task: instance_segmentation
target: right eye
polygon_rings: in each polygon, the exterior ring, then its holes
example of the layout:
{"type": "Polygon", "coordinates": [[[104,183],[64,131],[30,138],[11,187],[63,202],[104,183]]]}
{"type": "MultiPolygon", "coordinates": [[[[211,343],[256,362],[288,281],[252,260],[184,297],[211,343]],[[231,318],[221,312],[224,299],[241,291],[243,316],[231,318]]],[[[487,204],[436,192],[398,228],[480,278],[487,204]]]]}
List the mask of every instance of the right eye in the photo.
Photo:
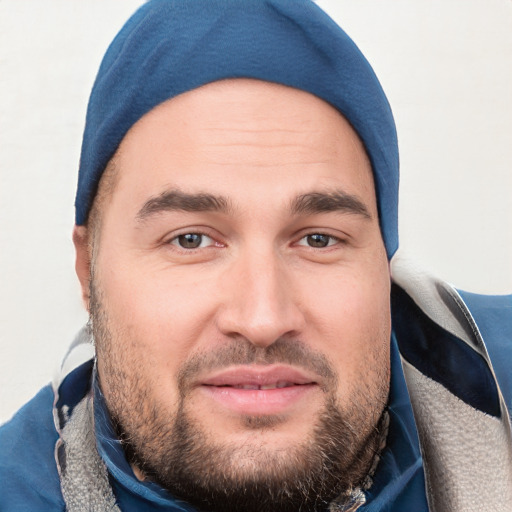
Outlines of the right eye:
{"type": "Polygon", "coordinates": [[[173,245],[177,246],[183,249],[196,249],[210,246],[215,244],[214,240],[208,236],[204,234],[200,233],[184,233],[173,238],[169,243],[173,245]]]}

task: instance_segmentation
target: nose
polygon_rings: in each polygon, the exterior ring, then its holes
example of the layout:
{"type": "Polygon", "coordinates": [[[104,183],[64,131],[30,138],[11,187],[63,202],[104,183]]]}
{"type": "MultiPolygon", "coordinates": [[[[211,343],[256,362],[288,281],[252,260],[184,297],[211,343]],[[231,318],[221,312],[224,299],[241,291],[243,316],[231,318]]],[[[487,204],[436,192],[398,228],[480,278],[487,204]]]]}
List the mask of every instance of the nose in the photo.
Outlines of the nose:
{"type": "Polygon", "coordinates": [[[303,311],[301,310],[299,292],[294,286],[293,277],[290,270],[286,268],[286,262],[281,260],[274,252],[269,250],[265,254],[261,251],[240,257],[234,262],[223,276],[221,286],[224,291],[222,304],[219,309],[217,318],[219,330],[225,335],[231,337],[243,337],[257,347],[266,347],[283,337],[299,336],[305,324],[303,311]]]}

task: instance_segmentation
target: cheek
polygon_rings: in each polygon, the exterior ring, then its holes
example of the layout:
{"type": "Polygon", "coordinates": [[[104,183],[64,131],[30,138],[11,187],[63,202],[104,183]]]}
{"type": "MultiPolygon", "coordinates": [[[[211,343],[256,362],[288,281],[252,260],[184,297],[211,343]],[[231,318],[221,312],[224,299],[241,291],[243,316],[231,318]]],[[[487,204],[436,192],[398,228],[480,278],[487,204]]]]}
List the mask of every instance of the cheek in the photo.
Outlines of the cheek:
{"type": "Polygon", "coordinates": [[[153,389],[154,399],[161,403],[170,403],[177,401],[176,377],[180,367],[201,340],[207,338],[211,339],[209,318],[212,310],[211,293],[207,293],[204,288],[198,293],[198,283],[188,280],[186,286],[175,274],[151,270],[144,272],[136,265],[119,265],[115,271],[111,269],[98,275],[102,296],[101,301],[107,314],[109,329],[112,334],[111,348],[113,364],[121,364],[125,369],[132,368],[126,375],[136,375],[138,384],[153,389]]]}
{"type": "Polygon", "coordinates": [[[341,272],[323,276],[315,276],[314,282],[316,291],[310,294],[313,313],[323,324],[326,329],[330,327],[347,332],[359,333],[364,337],[369,337],[371,332],[389,327],[390,321],[390,288],[388,276],[376,272],[372,274],[365,272],[347,272],[343,269],[341,272]]]}
{"type": "Polygon", "coordinates": [[[130,330],[138,335],[142,344],[157,347],[158,345],[167,346],[179,339],[186,344],[189,339],[195,338],[202,327],[201,319],[209,315],[208,311],[212,306],[213,294],[208,291],[208,280],[199,281],[190,276],[185,278],[172,271],[161,271],[153,269],[143,270],[140,266],[134,265],[121,272],[112,272],[102,280],[104,292],[109,301],[110,309],[119,321],[123,321],[130,330]]]}
{"type": "MultiPolygon", "coordinates": [[[[338,372],[342,388],[353,388],[354,383],[380,379],[388,373],[389,361],[389,350],[391,326],[390,301],[390,284],[386,263],[373,271],[364,270],[349,272],[344,270],[337,275],[326,276],[325,280],[316,281],[317,285],[322,285],[322,293],[316,293],[313,297],[314,311],[308,324],[317,326],[319,341],[338,372]],[[368,369],[370,365],[375,368],[379,376],[369,374],[368,369]]],[[[315,332],[310,332],[311,336],[315,336],[315,332]]]]}

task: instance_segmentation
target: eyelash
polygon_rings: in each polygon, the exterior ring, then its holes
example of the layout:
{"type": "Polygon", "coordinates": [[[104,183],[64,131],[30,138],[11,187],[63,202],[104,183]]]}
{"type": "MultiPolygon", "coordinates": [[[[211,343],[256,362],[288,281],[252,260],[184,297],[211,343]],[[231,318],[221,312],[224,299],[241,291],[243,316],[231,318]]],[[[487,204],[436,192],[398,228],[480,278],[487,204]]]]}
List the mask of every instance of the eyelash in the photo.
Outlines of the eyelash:
{"type": "MultiPolygon", "coordinates": [[[[213,246],[223,246],[223,244],[215,241],[212,237],[207,234],[202,232],[191,231],[189,232],[182,233],[175,236],[167,242],[170,245],[176,246],[178,249],[186,251],[193,251],[199,249],[207,248],[213,246]],[[184,247],[180,242],[186,242],[185,237],[191,237],[193,236],[200,237],[199,245],[195,247],[184,247]],[[205,238],[209,239],[210,243],[203,247],[201,247],[205,238]]],[[[298,240],[297,245],[304,246],[313,249],[325,249],[344,242],[345,241],[338,237],[324,233],[318,232],[312,232],[303,236],[298,240]],[[309,244],[314,241],[314,237],[318,237],[316,241],[320,241],[320,244],[326,239],[326,245],[311,245],[309,244]],[[305,241],[305,244],[300,242],[305,241]]]]}
{"type": "Polygon", "coordinates": [[[220,246],[223,245],[215,241],[212,237],[205,233],[196,231],[192,231],[188,232],[182,233],[175,236],[167,242],[170,245],[175,245],[178,249],[186,251],[192,251],[197,249],[201,249],[209,247],[216,245],[220,246]],[[180,244],[180,238],[182,242],[186,236],[194,236],[201,237],[199,245],[196,247],[185,247],[180,244]],[[202,244],[205,238],[209,239],[211,242],[205,247],[201,247],[202,244]]]}
{"type": "Polygon", "coordinates": [[[308,247],[312,249],[325,249],[344,242],[338,237],[324,233],[320,232],[313,232],[305,235],[299,239],[298,245],[303,245],[308,247]],[[311,239],[314,237],[323,238],[327,239],[327,245],[323,246],[319,246],[309,245],[306,241],[306,244],[300,244],[304,240],[311,239]]]}

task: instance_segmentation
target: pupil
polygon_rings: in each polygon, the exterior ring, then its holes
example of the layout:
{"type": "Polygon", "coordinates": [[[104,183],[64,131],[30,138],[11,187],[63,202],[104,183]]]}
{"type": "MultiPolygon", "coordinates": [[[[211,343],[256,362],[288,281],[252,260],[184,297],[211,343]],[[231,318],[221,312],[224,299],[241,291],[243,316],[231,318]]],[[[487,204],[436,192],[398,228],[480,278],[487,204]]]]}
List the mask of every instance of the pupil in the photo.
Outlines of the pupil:
{"type": "Polygon", "coordinates": [[[307,240],[308,244],[312,247],[322,248],[323,247],[327,247],[329,242],[329,236],[320,234],[311,234],[313,235],[308,235],[307,240]]]}
{"type": "Polygon", "coordinates": [[[179,235],[178,239],[180,246],[184,248],[195,248],[199,247],[202,241],[202,235],[191,233],[187,233],[189,234],[179,235]]]}

